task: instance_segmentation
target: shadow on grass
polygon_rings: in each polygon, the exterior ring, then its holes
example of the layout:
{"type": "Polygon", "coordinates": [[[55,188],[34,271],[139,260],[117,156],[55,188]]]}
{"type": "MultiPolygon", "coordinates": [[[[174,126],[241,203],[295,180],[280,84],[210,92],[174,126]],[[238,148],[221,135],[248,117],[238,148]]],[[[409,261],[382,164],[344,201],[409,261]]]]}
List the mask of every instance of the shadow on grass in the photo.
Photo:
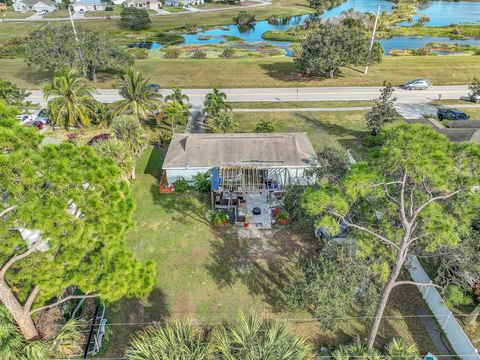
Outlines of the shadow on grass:
{"type": "MultiPolygon", "coordinates": [[[[153,146],[151,154],[148,160],[144,170],[144,174],[148,174],[151,175],[157,179],[159,183],[158,187],[162,178],[162,170],[163,162],[165,157],[166,151],[164,148],[153,146]]],[[[157,187],[157,191],[160,189],[157,187]]]]}
{"type": "MultiPolygon", "coordinates": [[[[325,77],[311,76],[301,75],[298,70],[294,62],[276,62],[274,63],[270,63],[260,64],[261,68],[266,71],[266,74],[272,78],[280,81],[289,82],[299,82],[303,84],[306,84],[310,82],[316,82],[324,80],[329,80],[325,77]]],[[[335,78],[337,79],[345,77],[340,73],[335,78]]]]}
{"type": "Polygon", "coordinates": [[[145,299],[139,299],[135,298],[122,300],[107,307],[107,317],[110,322],[106,325],[111,327],[112,333],[112,337],[108,346],[106,353],[109,357],[124,356],[124,351],[129,341],[134,334],[147,326],[151,323],[160,322],[169,317],[170,313],[166,300],[166,296],[161,289],[155,287],[151,293],[145,299]]]}

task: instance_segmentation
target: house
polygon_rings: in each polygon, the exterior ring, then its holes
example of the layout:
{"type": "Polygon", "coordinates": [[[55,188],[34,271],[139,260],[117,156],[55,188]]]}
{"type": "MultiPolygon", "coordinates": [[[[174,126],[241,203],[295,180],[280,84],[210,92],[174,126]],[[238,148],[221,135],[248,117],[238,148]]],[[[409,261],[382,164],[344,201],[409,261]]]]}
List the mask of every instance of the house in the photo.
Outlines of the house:
{"type": "Polygon", "coordinates": [[[6,11],[7,9],[7,5],[5,3],[1,3],[0,1],[0,11],[6,11]]]}
{"type": "Polygon", "coordinates": [[[165,0],[164,4],[169,6],[176,7],[187,7],[191,6],[200,5],[204,4],[204,0],[165,0]]]}
{"type": "Polygon", "coordinates": [[[49,0],[17,0],[12,5],[14,10],[18,12],[26,12],[30,11],[41,12],[52,12],[56,10],[56,2],[49,0]]]}
{"type": "Polygon", "coordinates": [[[169,192],[176,181],[182,179],[193,183],[194,176],[200,173],[207,173],[211,175],[211,199],[213,208],[222,210],[228,214],[232,222],[247,223],[260,228],[270,228],[274,212],[278,210],[282,202],[285,189],[290,185],[309,185],[315,180],[305,171],[315,165],[315,151],[306,133],[279,133],[271,134],[237,133],[235,134],[175,134],[172,139],[163,164],[162,192],[169,192]]]}
{"type": "Polygon", "coordinates": [[[126,0],[112,0],[112,3],[115,5],[120,5],[124,4],[126,0]]]}
{"type": "Polygon", "coordinates": [[[162,8],[162,3],[156,0],[127,0],[123,3],[124,7],[133,7],[143,9],[148,9],[157,10],[162,8]]]}
{"type": "Polygon", "coordinates": [[[104,2],[100,0],[79,0],[71,4],[71,7],[74,12],[79,13],[85,13],[91,11],[104,11],[106,7],[105,2],[104,2]]]}

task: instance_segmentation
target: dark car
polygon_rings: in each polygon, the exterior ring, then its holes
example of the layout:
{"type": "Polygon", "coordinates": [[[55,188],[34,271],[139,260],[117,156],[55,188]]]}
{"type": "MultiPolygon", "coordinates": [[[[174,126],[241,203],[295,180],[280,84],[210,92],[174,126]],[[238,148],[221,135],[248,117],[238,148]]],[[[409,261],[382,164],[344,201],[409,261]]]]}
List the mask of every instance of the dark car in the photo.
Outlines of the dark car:
{"type": "Polygon", "coordinates": [[[97,135],[90,139],[87,143],[87,145],[91,146],[100,141],[102,141],[106,140],[110,138],[110,134],[106,133],[102,134],[97,135]]]}
{"type": "Polygon", "coordinates": [[[441,120],[469,120],[469,116],[463,112],[458,110],[450,109],[439,109],[437,112],[438,119],[441,120]]]}
{"type": "Polygon", "coordinates": [[[159,84],[151,83],[152,84],[147,84],[146,86],[158,93],[159,92],[161,91],[161,86],[159,84]]]}

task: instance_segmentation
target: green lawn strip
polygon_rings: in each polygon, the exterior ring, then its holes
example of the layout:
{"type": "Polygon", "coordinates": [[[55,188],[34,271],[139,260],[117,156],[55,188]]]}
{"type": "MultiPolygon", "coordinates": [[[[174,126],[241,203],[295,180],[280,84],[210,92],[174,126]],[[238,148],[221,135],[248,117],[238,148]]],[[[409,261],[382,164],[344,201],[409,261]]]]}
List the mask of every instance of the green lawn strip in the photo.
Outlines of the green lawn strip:
{"type": "Polygon", "coordinates": [[[455,39],[462,39],[472,37],[480,37],[480,25],[456,25],[454,26],[450,26],[434,27],[426,26],[420,27],[416,26],[407,26],[396,27],[391,30],[391,36],[421,36],[444,37],[449,37],[455,39]]]}
{"type": "Polygon", "coordinates": [[[176,7],[165,5],[163,5],[162,9],[169,12],[170,13],[184,12],[189,11],[185,9],[180,7],[176,7]]]}
{"type": "Polygon", "coordinates": [[[462,108],[460,107],[456,109],[464,112],[468,115],[469,115],[471,120],[480,120],[480,107],[476,108],[462,108]]]}
{"type": "MultiPolygon", "coordinates": [[[[20,12],[14,11],[12,7],[8,7],[8,9],[6,11],[0,12],[0,20],[4,18],[7,19],[20,19],[29,17],[35,14],[37,12],[20,12]]],[[[4,24],[1,25],[4,26],[4,24]]]]}
{"type": "Polygon", "coordinates": [[[429,104],[442,106],[443,105],[458,105],[462,104],[467,105],[474,105],[475,103],[466,100],[456,99],[445,99],[443,100],[435,100],[430,102],[429,104]]]}
{"type": "Polygon", "coordinates": [[[43,18],[67,18],[69,17],[69,13],[67,9],[59,9],[61,10],[56,10],[52,12],[47,13],[43,18]]]}
{"type": "Polygon", "coordinates": [[[372,101],[351,100],[353,101],[286,101],[270,102],[266,101],[252,102],[230,102],[229,104],[235,109],[264,109],[287,108],[337,108],[360,107],[364,107],[371,106],[375,103],[372,101]]]}
{"type": "Polygon", "coordinates": [[[111,16],[119,16],[124,7],[122,6],[124,5],[119,5],[115,6],[109,6],[114,9],[112,10],[114,11],[105,11],[107,10],[101,11],[90,11],[86,13],[85,12],[85,17],[93,17],[106,16],[104,17],[111,16]]]}

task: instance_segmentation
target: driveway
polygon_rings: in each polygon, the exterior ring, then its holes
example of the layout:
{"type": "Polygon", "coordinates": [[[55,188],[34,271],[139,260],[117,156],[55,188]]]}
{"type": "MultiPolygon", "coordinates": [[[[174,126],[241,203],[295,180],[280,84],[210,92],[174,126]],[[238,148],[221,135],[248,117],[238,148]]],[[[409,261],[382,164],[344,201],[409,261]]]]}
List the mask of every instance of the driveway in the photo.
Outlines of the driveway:
{"type": "Polygon", "coordinates": [[[436,117],[437,111],[439,107],[434,105],[424,104],[418,104],[413,103],[409,104],[396,104],[395,107],[397,111],[400,115],[406,119],[422,119],[426,116],[423,115],[433,116],[436,117]]]}

